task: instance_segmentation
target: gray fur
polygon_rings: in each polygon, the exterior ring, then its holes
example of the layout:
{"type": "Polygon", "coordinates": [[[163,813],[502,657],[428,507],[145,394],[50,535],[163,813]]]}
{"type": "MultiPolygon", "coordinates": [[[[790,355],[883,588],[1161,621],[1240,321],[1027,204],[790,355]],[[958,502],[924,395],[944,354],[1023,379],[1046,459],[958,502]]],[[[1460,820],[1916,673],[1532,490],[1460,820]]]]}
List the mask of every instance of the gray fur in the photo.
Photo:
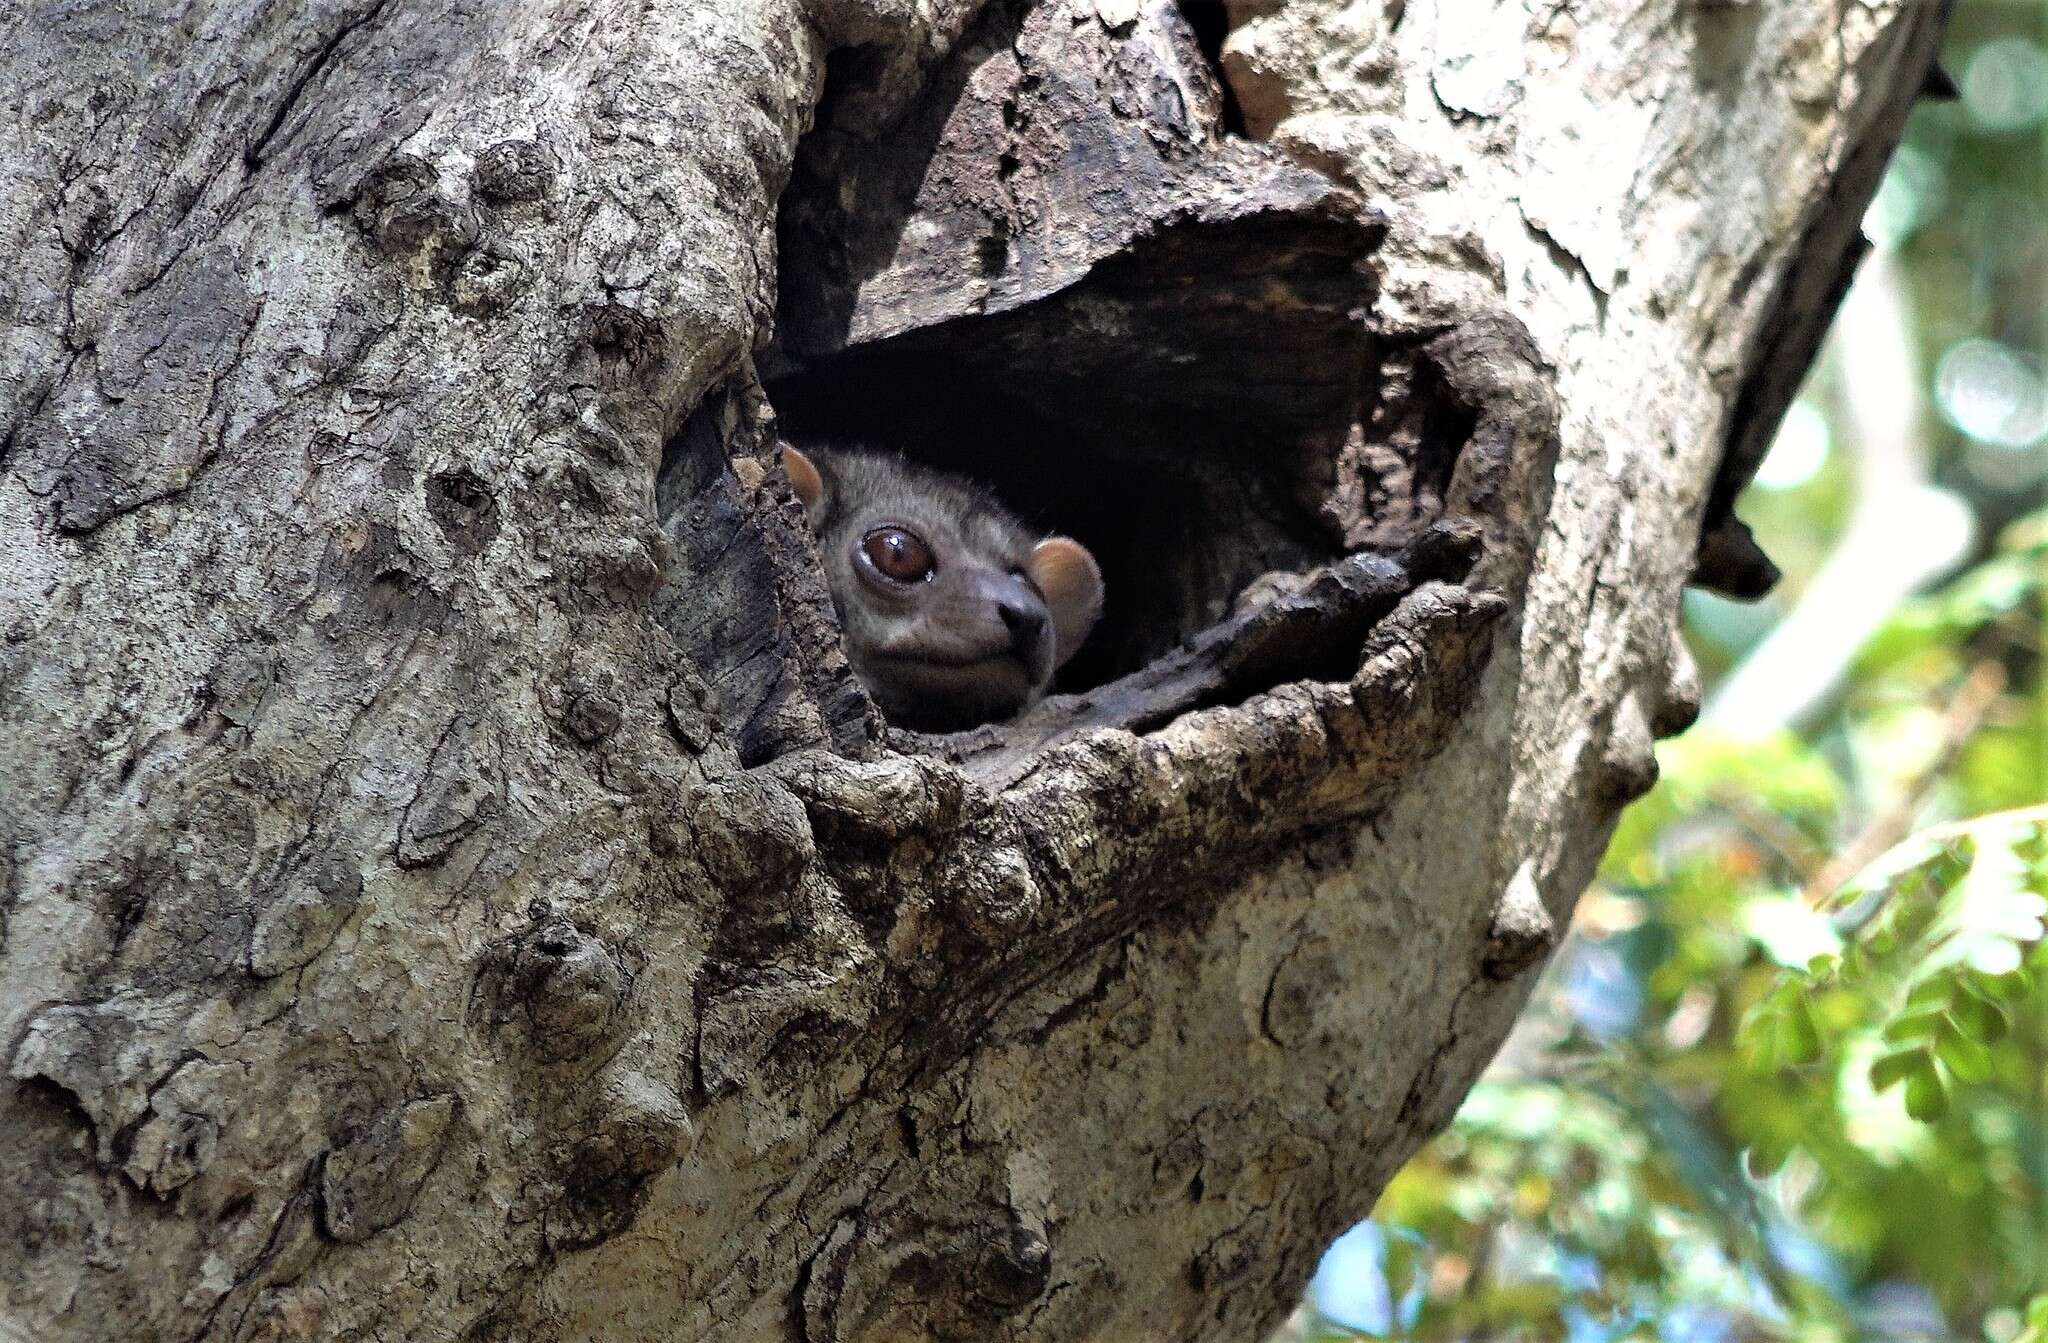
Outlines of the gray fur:
{"type": "Polygon", "coordinates": [[[984,489],[967,481],[873,450],[804,444],[800,449],[823,480],[822,495],[806,502],[853,670],[892,722],[918,730],[948,731],[1014,715],[1034,703],[1050,684],[1063,642],[1076,646],[1086,631],[1055,629],[1056,616],[1031,576],[1034,548],[1042,539],[984,489]],[[890,580],[862,558],[863,539],[883,527],[899,527],[923,539],[937,563],[930,579],[909,585],[890,580]]]}

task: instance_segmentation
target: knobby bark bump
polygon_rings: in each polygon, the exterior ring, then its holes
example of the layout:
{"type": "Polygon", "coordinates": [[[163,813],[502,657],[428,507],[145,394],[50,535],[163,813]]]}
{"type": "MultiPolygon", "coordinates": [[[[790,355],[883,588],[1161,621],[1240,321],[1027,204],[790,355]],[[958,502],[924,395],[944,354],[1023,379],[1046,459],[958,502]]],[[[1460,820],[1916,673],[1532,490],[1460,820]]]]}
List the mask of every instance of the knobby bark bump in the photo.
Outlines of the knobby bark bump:
{"type": "Polygon", "coordinates": [[[1770,572],[1731,510],[1855,263],[1858,219],[1927,70],[1944,14],[1931,0],[1493,4],[1110,0],[725,0],[456,5],[424,0],[17,5],[1,18],[0,239],[0,958],[0,1336],[52,1339],[1254,1338],[1288,1309],[1320,1250],[1451,1111],[1508,1027],[1624,804],[1654,782],[1653,739],[1688,722],[1699,692],[1675,629],[1685,582],[1754,592],[1770,572]],[[1091,544],[1110,582],[1105,626],[1059,693],[1017,721],[941,738],[890,729],[849,674],[801,517],[773,461],[778,423],[902,444],[1091,544]]]}

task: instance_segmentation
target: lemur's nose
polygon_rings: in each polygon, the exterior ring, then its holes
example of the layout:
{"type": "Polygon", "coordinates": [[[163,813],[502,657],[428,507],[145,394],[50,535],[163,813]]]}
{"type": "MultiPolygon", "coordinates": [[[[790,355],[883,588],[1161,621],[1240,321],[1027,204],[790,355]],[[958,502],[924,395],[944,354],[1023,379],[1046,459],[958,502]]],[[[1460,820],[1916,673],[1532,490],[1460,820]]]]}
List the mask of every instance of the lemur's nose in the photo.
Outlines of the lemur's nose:
{"type": "Polygon", "coordinates": [[[1048,622],[1048,616],[1042,604],[1029,597],[1020,596],[1000,598],[998,605],[1000,615],[1009,632],[1012,647],[1015,651],[1028,657],[1037,652],[1048,622]]]}

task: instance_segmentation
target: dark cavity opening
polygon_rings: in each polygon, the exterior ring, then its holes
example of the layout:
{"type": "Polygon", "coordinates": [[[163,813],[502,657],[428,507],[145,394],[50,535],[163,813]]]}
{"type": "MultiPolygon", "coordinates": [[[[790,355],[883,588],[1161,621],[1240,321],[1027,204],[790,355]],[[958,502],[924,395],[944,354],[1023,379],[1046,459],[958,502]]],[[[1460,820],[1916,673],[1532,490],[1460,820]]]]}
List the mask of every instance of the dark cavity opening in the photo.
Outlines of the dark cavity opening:
{"type": "Polygon", "coordinates": [[[1244,116],[1223,70],[1222,49],[1231,29],[1230,15],[1224,0],[1177,0],[1177,6],[1192,32],[1203,59],[1214,74],[1221,99],[1221,128],[1224,134],[1242,136],[1246,129],[1244,116]]]}
{"type": "Polygon", "coordinates": [[[1278,333],[1245,319],[1265,281],[1256,260],[1265,250],[1255,225],[1233,240],[1191,238],[1187,261],[1205,253],[1216,267],[1200,285],[1173,282],[1157,254],[1108,262],[1079,290],[1008,317],[971,317],[805,362],[769,382],[767,392],[788,437],[883,448],[984,483],[1028,523],[1081,539],[1103,567],[1105,614],[1090,642],[1063,672],[1057,689],[1078,690],[1131,672],[1223,617],[1239,592],[1269,570],[1303,570],[1341,555],[1344,538],[1321,508],[1358,385],[1315,385],[1299,369],[1364,343],[1356,330],[1278,333]]]}
{"type": "MultiPolygon", "coordinates": [[[[1329,181],[1263,145],[1232,136],[1213,60],[1224,35],[1209,5],[1147,5],[1133,22],[1111,26],[1080,0],[995,1],[911,106],[880,108],[870,54],[855,50],[830,57],[823,101],[779,206],[777,339],[754,364],[779,432],[791,440],[881,448],[984,483],[1028,522],[1086,543],[1105,571],[1105,617],[1054,688],[1074,692],[1167,667],[1176,651],[1234,614],[1247,590],[1286,591],[1285,579],[1359,550],[1395,550],[1435,518],[1472,417],[1449,397],[1419,344],[1390,344],[1371,330],[1380,219],[1329,181]]],[[[822,586],[787,569],[804,540],[751,510],[728,462],[737,455],[768,465],[773,445],[755,435],[744,377],[704,406],[670,448],[659,497],[692,578],[663,616],[699,666],[751,762],[806,741],[785,707],[808,694],[839,744],[861,733],[859,693],[806,653],[822,586]]],[[[1324,621],[1295,658],[1268,658],[1276,676],[1342,678],[1354,666],[1363,628],[1348,616],[1324,621]]],[[[1217,696],[1240,697],[1259,688],[1234,675],[1214,677],[1217,696]]],[[[1159,713],[1203,701],[1161,692],[1159,713]]]]}
{"type": "Polygon", "coordinates": [[[1338,459],[1362,418],[1378,359],[1367,329],[1379,221],[1324,179],[1262,147],[1226,138],[1231,110],[1214,66],[1228,24],[1220,3],[1150,6],[1122,27],[1099,21],[1092,5],[993,3],[921,100],[879,128],[865,105],[866,67],[858,54],[830,58],[823,101],[780,206],[778,340],[760,362],[769,399],[788,438],[881,448],[983,482],[1029,523],[1081,539],[1105,571],[1105,617],[1055,687],[1080,690],[1132,672],[1228,614],[1234,597],[1264,573],[1313,568],[1358,543],[1338,501],[1338,459]]]}

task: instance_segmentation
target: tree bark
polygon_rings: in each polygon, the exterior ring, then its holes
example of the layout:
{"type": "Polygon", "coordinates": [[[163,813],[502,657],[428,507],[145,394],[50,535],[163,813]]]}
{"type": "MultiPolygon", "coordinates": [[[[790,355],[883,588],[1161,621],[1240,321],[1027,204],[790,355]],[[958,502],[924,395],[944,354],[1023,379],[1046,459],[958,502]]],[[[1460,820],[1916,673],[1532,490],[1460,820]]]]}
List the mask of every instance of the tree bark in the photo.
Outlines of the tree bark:
{"type": "Polygon", "coordinates": [[[1402,0],[1175,8],[1158,0],[709,0],[468,6],[424,0],[17,5],[1,18],[0,233],[14,262],[0,305],[0,868],[0,1336],[45,1339],[1256,1338],[1286,1313],[1322,1247],[1452,1111],[1505,1032],[1624,804],[1654,781],[1653,737],[1688,722],[1699,693],[1675,627],[1684,582],[1753,589],[1768,573],[1729,512],[1854,265],[1857,221],[1930,62],[1944,13],[1932,0],[1584,0],[1560,7],[1402,0]],[[777,414],[793,426],[879,437],[975,475],[1098,547],[1111,584],[1105,632],[1061,693],[1018,721],[939,739],[889,729],[849,675],[802,519],[772,463],[777,414]]]}

